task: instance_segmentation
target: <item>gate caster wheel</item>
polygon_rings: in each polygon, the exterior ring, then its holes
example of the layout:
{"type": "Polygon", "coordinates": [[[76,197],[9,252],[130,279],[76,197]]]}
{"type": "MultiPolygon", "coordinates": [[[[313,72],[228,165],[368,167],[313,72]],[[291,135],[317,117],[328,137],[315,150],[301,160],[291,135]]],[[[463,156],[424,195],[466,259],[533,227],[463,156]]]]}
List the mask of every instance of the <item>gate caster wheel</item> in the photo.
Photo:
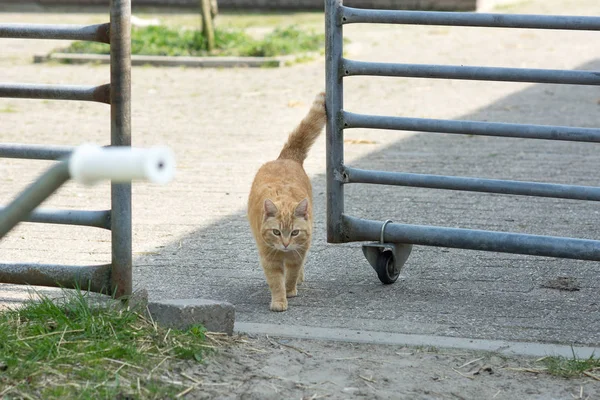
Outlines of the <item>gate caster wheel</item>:
{"type": "Polygon", "coordinates": [[[385,229],[386,225],[392,221],[388,220],[383,223],[381,230],[380,242],[362,244],[362,250],[367,260],[376,272],[380,281],[384,284],[392,284],[398,279],[399,275],[412,250],[412,244],[402,243],[386,243],[384,239],[385,229]]]}
{"type": "Polygon", "coordinates": [[[391,284],[395,282],[398,278],[400,274],[400,269],[396,268],[394,256],[392,250],[385,250],[380,252],[377,258],[375,268],[374,268],[377,274],[380,281],[384,284],[391,284]]]}

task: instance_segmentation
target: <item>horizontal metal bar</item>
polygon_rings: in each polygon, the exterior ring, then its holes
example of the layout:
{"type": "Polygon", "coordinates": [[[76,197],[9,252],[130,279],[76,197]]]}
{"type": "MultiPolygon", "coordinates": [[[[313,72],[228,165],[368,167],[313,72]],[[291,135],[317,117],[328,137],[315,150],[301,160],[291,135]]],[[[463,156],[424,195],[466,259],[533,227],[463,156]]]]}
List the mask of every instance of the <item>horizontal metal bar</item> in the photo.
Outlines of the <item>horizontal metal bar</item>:
{"type": "MultiPolygon", "coordinates": [[[[573,259],[600,261],[600,241],[558,237],[478,230],[402,224],[396,223],[388,223],[385,228],[384,241],[394,243],[407,243],[419,245],[433,246],[510,253],[573,259]]],[[[347,242],[360,241],[379,241],[383,222],[352,217],[345,215],[343,219],[343,232],[342,236],[347,242]]]]}
{"type": "Polygon", "coordinates": [[[600,85],[600,72],[590,71],[557,70],[543,69],[506,68],[494,67],[434,65],[366,62],[344,59],[342,72],[345,76],[362,75],[425,78],[459,79],[466,80],[503,81],[587,85],[600,85]]]}
{"type": "Polygon", "coordinates": [[[54,24],[26,24],[0,23],[0,38],[44,39],[75,40],[92,41],[106,43],[110,43],[109,31],[111,26],[107,23],[92,25],[76,25],[54,24]]]}
{"type": "Polygon", "coordinates": [[[57,160],[70,155],[75,148],[71,146],[60,146],[38,145],[7,143],[0,143],[0,158],[38,159],[41,160],[57,160]]]}
{"type": "Polygon", "coordinates": [[[381,116],[359,114],[343,111],[344,128],[364,128],[398,130],[444,133],[523,138],[586,142],[600,142],[600,129],[596,128],[567,127],[561,126],[482,122],[476,121],[428,119],[416,118],[381,116]]]}
{"type": "Polygon", "coordinates": [[[362,9],[347,7],[341,7],[339,24],[362,23],[433,25],[515,28],[574,30],[588,30],[595,31],[600,30],[600,17],[590,16],[569,16],[509,14],[454,12],[411,11],[399,10],[384,10],[362,9]]]}
{"type": "Polygon", "coordinates": [[[0,97],[41,99],[64,100],[69,100],[92,101],[110,104],[110,84],[98,86],[68,85],[29,84],[20,84],[0,83],[0,97]]]}
{"type": "Polygon", "coordinates": [[[342,175],[344,183],[361,183],[391,185],[439,189],[456,190],[504,194],[532,196],[570,199],[579,200],[600,201],[600,187],[581,186],[532,182],[461,177],[408,173],[366,170],[349,167],[345,167],[342,175]]]}
{"type": "Polygon", "coordinates": [[[88,266],[74,266],[47,264],[23,263],[14,264],[8,263],[0,263],[0,282],[14,284],[24,284],[38,286],[45,286],[88,290],[99,293],[111,294],[110,281],[111,264],[88,266]]]}
{"type": "Polygon", "coordinates": [[[20,222],[28,218],[31,213],[45,200],[66,182],[70,179],[69,165],[69,161],[65,160],[54,164],[35,181],[24,190],[5,207],[0,212],[0,240],[20,222]]]}
{"type": "MultiPolygon", "coordinates": [[[[36,209],[28,217],[23,220],[25,222],[46,223],[72,225],[85,226],[101,228],[110,230],[110,211],[108,210],[93,211],[85,210],[66,210],[44,209],[36,209]]],[[[0,213],[4,212],[4,207],[0,207],[0,213]]]]}

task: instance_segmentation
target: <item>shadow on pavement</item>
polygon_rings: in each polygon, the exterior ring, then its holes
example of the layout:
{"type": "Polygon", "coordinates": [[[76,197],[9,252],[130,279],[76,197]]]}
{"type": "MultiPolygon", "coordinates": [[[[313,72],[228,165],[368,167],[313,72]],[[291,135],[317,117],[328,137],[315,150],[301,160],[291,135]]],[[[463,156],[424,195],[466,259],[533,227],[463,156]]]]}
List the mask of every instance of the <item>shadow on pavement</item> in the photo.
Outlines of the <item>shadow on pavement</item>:
{"type": "MultiPolygon", "coordinates": [[[[599,263],[430,247],[416,247],[396,284],[383,286],[363,256],[359,244],[328,245],[325,239],[325,177],[320,175],[313,178],[315,197],[315,237],[306,267],[307,280],[285,314],[268,311],[269,294],[243,210],[161,249],[159,255],[136,258],[134,270],[134,285],[149,290],[151,299],[200,297],[229,301],[237,307],[237,321],[463,337],[600,345],[600,290],[599,263]],[[552,281],[560,277],[572,278],[571,291],[552,288],[552,281]]],[[[346,213],[353,216],[407,223],[599,239],[599,205],[587,202],[411,188],[352,185],[346,188],[346,213]]],[[[600,160],[596,145],[581,143],[423,133],[399,141],[386,149],[371,154],[350,164],[359,168],[588,185],[597,185],[600,160]]],[[[600,127],[599,93],[595,87],[538,84],[502,99],[460,119],[592,127],[600,127]]],[[[600,60],[583,65],[580,69],[600,70],[600,60]]]]}

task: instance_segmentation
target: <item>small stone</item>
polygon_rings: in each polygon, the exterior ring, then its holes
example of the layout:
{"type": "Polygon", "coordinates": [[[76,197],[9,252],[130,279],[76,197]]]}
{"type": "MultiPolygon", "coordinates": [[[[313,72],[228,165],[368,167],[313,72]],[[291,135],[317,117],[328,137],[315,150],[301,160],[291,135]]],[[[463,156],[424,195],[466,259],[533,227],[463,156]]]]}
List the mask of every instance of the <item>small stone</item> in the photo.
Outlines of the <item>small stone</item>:
{"type": "Polygon", "coordinates": [[[128,307],[131,309],[145,309],[148,303],[148,293],[146,289],[141,289],[132,293],[128,300],[128,307]]]}
{"type": "Polygon", "coordinates": [[[235,312],[234,306],[231,303],[215,301],[206,299],[177,299],[173,300],[152,301],[148,305],[148,309],[153,319],[158,323],[166,327],[178,329],[186,329],[195,324],[201,324],[210,332],[222,332],[231,335],[233,331],[235,312]]]}

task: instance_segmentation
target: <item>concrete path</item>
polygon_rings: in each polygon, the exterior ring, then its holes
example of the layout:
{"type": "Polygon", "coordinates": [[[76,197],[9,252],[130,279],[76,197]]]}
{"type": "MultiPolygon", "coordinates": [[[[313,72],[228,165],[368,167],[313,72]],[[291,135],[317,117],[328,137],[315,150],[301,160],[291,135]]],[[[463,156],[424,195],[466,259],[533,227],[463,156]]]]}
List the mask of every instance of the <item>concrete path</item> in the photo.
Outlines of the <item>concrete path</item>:
{"type": "MultiPolygon", "coordinates": [[[[305,168],[314,179],[316,234],[306,268],[307,280],[285,314],[268,311],[269,294],[245,217],[245,204],[252,177],[262,163],[276,157],[287,135],[304,114],[314,95],[324,87],[324,60],[309,63],[278,69],[208,70],[140,67],[133,70],[133,125],[135,146],[166,144],[175,150],[178,162],[177,181],[165,187],[136,183],[134,190],[134,287],[147,289],[151,299],[206,298],[234,303],[239,329],[269,330],[270,326],[337,329],[341,332],[375,332],[379,335],[412,335],[526,342],[600,347],[600,267],[599,263],[416,246],[397,284],[382,286],[356,244],[328,245],[325,240],[324,137],[317,141],[305,168]],[[578,290],[566,291],[546,287],[559,277],[572,278],[578,290]]],[[[346,161],[350,165],[369,169],[597,185],[600,162],[595,145],[405,132],[347,130],[346,161]]],[[[350,111],[376,114],[600,127],[600,92],[594,87],[362,77],[346,79],[345,106],[350,111]]],[[[599,70],[598,33],[434,27],[358,26],[347,26],[348,58],[403,62],[599,70]]],[[[349,215],[409,223],[599,239],[600,214],[595,203],[393,187],[359,185],[346,188],[346,210],[349,215]]],[[[88,141],[105,144],[109,137],[109,110],[105,105],[26,100],[0,99],[0,142],[75,144],[88,141]]],[[[23,224],[0,243],[1,261],[104,263],[110,259],[110,234],[98,230],[23,224]]],[[[20,82],[101,84],[108,81],[107,66],[33,65],[29,56],[57,45],[0,40],[2,81],[20,82]]],[[[0,165],[0,203],[4,203],[49,164],[4,159],[0,165]]],[[[48,207],[107,208],[108,185],[88,189],[70,184],[48,202],[48,207]]],[[[521,5],[513,11],[600,15],[600,5],[594,0],[546,4],[536,1],[521,5]]],[[[19,288],[2,286],[2,298],[17,293],[19,288]]],[[[19,15],[3,14],[8,22],[18,22],[19,15]]]]}

